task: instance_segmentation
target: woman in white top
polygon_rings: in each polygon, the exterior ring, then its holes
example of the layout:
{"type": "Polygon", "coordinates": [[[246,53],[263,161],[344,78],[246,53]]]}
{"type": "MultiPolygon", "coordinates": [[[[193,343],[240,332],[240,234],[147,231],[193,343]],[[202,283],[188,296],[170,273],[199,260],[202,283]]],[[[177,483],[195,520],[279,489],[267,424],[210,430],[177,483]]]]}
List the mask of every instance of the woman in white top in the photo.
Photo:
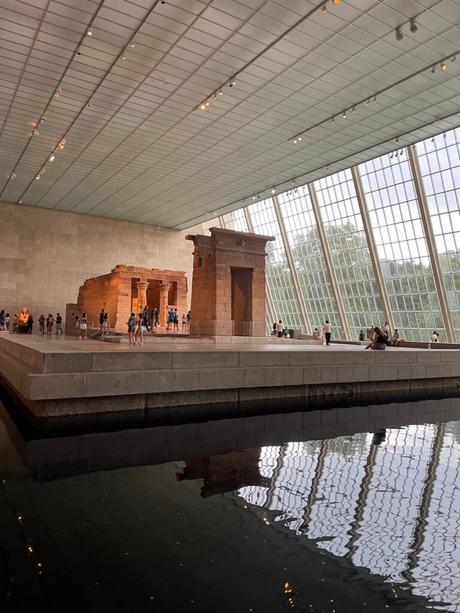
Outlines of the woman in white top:
{"type": "Polygon", "coordinates": [[[439,332],[438,334],[437,330],[434,330],[431,336],[431,342],[439,342],[439,332]]]}
{"type": "Polygon", "coordinates": [[[276,328],[278,337],[282,337],[284,332],[284,326],[281,319],[280,321],[276,324],[276,328]]]}
{"type": "Polygon", "coordinates": [[[332,334],[332,327],[328,319],[327,321],[326,319],[323,329],[324,336],[326,341],[326,345],[330,345],[331,338],[332,334]]]}

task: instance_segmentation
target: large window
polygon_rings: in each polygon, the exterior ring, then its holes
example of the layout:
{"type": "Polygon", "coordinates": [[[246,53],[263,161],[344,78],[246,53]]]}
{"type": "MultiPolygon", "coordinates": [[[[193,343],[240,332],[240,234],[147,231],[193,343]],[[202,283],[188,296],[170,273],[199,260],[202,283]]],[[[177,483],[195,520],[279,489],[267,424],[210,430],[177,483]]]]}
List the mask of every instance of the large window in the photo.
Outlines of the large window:
{"type": "Polygon", "coordinates": [[[223,227],[227,229],[232,230],[244,232],[248,232],[248,227],[244,211],[244,209],[240,209],[233,212],[227,214],[223,216],[223,227]]]}
{"type": "Polygon", "coordinates": [[[351,171],[345,170],[315,182],[314,185],[324,228],[339,289],[352,339],[357,339],[362,329],[383,323],[383,313],[362,221],[351,171]]]}
{"type": "Polygon", "coordinates": [[[446,340],[441,313],[415,191],[406,153],[403,149],[400,155],[385,155],[360,165],[360,170],[370,218],[385,283],[396,325],[406,340],[417,341],[428,341],[433,330],[437,328],[441,335],[441,340],[446,340]]]}
{"type": "Polygon", "coordinates": [[[427,139],[417,145],[417,152],[432,225],[447,295],[449,306],[452,316],[457,342],[460,342],[460,190],[460,129],[455,129],[433,138],[427,139]]]}
{"type": "Polygon", "coordinates": [[[331,321],[335,335],[343,339],[343,333],[324,258],[315,218],[307,186],[303,186],[279,195],[280,207],[285,226],[288,239],[299,280],[300,288],[312,328],[321,328],[326,318],[331,321]]]}
{"type": "Polygon", "coordinates": [[[248,208],[254,232],[265,235],[274,236],[276,240],[267,244],[266,274],[269,293],[278,319],[282,320],[285,325],[297,328],[301,328],[299,309],[295,296],[291,274],[280,232],[273,203],[270,199],[253,204],[248,208]]]}

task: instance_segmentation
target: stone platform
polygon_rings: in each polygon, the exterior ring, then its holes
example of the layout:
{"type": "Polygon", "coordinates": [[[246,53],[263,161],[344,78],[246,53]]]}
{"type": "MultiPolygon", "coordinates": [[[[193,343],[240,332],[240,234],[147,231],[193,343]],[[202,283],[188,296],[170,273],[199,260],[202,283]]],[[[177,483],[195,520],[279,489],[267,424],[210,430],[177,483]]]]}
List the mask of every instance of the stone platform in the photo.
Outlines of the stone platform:
{"type": "Polygon", "coordinates": [[[223,342],[171,342],[167,339],[160,339],[141,348],[69,338],[24,337],[2,333],[0,337],[0,374],[4,385],[29,415],[35,418],[60,418],[70,416],[91,416],[113,425],[121,417],[131,416],[136,423],[172,419],[197,419],[271,412],[280,408],[294,410],[347,403],[383,402],[454,395],[460,391],[460,350],[436,350],[392,348],[381,352],[368,351],[357,345],[316,346],[286,339],[234,340],[223,342]]]}

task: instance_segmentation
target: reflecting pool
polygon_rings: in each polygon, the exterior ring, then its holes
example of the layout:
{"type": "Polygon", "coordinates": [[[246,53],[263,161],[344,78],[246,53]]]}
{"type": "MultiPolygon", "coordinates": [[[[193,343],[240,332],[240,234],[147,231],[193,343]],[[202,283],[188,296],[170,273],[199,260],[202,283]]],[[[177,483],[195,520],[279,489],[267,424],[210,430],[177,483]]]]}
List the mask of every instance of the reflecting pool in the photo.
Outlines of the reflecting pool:
{"type": "Polygon", "coordinates": [[[36,438],[20,432],[3,406],[0,430],[0,605],[2,611],[218,612],[345,611],[460,611],[460,399],[442,400],[283,414],[151,428],[36,438]]]}

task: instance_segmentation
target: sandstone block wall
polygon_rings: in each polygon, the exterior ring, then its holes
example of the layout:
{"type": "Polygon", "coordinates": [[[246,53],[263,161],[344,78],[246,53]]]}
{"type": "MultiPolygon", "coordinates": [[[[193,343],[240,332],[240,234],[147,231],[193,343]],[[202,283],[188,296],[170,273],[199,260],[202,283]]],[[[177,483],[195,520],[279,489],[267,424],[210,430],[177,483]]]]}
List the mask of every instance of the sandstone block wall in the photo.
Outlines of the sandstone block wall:
{"type": "MultiPolygon", "coordinates": [[[[86,279],[107,273],[119,263],[150,268],[162,268],[185,271],[191,279],[193,245],[183,239],[187,232],[164,229],[159,229],[155,227],[21,205],[0,203],[0,309],[4,308],[11,313],[17,312],[24,304],[33,313],[36,323],[40,314],[59,311],[64,315],[66,303],[76,303],[79,288],[86,279]]],[[[203,226],[196,226],[192,231],[203,233],[203,226]]]]}

